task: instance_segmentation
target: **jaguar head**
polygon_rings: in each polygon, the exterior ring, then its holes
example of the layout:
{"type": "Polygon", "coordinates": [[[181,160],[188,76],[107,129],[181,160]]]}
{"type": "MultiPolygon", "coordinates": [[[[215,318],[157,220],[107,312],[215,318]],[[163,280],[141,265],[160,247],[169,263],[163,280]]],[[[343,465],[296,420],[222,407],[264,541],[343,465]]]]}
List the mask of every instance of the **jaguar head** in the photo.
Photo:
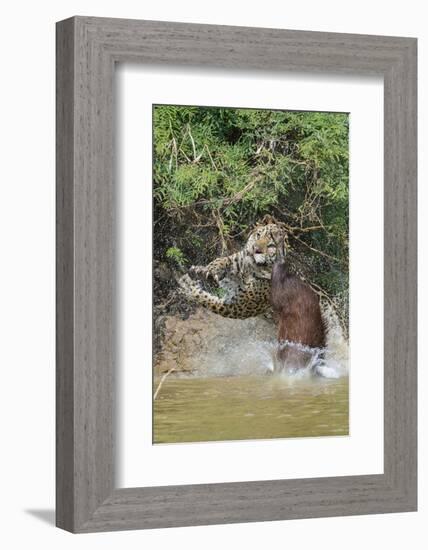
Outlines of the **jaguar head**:
{"type": "Polygon", "coordinates": [[[257,225],[251,233],[247,241],[246,249],[248,254],[253,258],[256,265],[268,267],[273,265],[277,259],[285,258],[286,252],[287,236],[286,231],[282,224],[274,223],[268,223],[264,225],[257,225]]]}

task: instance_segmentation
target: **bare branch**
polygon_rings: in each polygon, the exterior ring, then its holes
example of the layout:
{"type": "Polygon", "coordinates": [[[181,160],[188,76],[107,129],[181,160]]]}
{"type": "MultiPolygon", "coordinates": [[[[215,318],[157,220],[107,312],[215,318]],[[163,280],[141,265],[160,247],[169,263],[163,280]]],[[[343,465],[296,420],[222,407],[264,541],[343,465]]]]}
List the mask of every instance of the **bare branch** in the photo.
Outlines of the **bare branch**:
{"type": "Polygon", "coordinates": [[[191,133],[190,126],[190,124],[188,124],[187,127],[187,131],[189,135],[192,144],[194,160],[195,162],[197,158],[196,148],[195,143],[193,137],[191,133]]]}
{"type": "Polygon", "coordinates": [[[218,171],[217,167],[214,161],[210,151],[208,147],[209,146],[205,144],[206,149],[208,153],[210,160],[214,169],[214,170],[218,171]]]}
{"type": "Polygon", "coordinates": [[[218,228],[221,241],[222,249],[221,253],[224,254],[228,249],[226,241],[224,237],[224,225],[220,214],[218,210],[214,215],[217,225],[218,228]]]}
{"type": "Polygon", "coordinates": [[[340,264],[343,263],[341,260],[322,251],[315,248],[311,246],[301,239],[292,233],[291,232],[291,236],[296,240],[315,253],[316,253],[333,261],[340,264]]]}
{"type": "Polygon", "coordinates": [[[165,380],[168,376],[170,374],[175,371],[175,370],[174,366],[173,368],[169,369],[162,377],[156,390],[153,397],[153,401],[156,400],[156,399],[165,380]]]}

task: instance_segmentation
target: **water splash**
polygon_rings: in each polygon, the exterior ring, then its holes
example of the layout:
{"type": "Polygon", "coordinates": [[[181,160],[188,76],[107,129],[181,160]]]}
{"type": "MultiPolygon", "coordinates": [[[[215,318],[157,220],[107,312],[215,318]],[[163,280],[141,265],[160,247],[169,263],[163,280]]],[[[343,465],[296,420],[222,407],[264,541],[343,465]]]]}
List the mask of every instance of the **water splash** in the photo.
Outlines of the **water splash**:
{"type": "Polygon", "coordinates": [[[339,378],[348,375],[349,351],[349,344],[344,335],[343,330],[336,313],[330,304],[323,306],[322,313],[326,328],[326,349],[322,360],[316,368],[316,372],[320,375],[329,378],[339,378]]]}
{"type": "Polygon", "coordinates": [[[275,356],[274,371],[302,378],[309,376],[315,373],[318,366],[322,364],[325,348],[316,348],[290,341],[285,341],[276,345],[275,356]],[[282,359],[284,352],[286,358],[282,359]]]}
{"type": "Polygon", "coordinates": [[[193,359],[195,364],[194,375],[201,377],[217,377],[274,374],[284,378],[302,379],[314,377],[333,378],[340,378],[348,375],[348,344],[344,336],[339,322],[332,309],[325,308],[323,314],[327,330],[327,344],[325,348],[313,348],[292,342],[285,342],[280,346],[290,348],[296,354],[304,359],[297,365],[291,361],[284,365],[278,359],[279,344],[274,336],[275,329],[268,334],[257,331],[253,325],[237,320],[231,324],[226,338],[220,338],[210,343],[209,349],[196,355],[193,359]]]}
{"type": "Polygon", "coordinates": [[[307,377],[339,378],[348,375],[348,343],[342,331],[339,321],[331,308],[322,307],[323,315],[326,328],[326,348],[322,350],[309,348],[291,343],[286,343],[307,358],[304,367],[291,364],[286,368],[278,363],[277,325],[270,316],[261,316],[245,319],[228,319],[215,314],[203,308],[199,308],[186,319],[176,315],[166,317],[162,349],[156,356],[155,371],[159,376],[174,368],[174,377],[194,377],[199,378],[244,376],[248,375],[265,376],[269,373],[281,374],[275,378],[288,377],[292,380],[307,377]]]}

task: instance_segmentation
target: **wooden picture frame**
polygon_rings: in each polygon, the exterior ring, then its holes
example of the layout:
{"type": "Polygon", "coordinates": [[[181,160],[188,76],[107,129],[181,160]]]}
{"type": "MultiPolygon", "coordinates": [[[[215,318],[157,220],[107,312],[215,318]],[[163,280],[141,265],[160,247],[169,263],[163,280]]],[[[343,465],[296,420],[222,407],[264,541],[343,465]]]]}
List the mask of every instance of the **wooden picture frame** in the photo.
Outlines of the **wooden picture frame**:
{"type": "Polygon", "coordinates": [[[416,39],[410,38],[341,34],[83,17],[75,17],[57,23],[57,450],[57,526],[73,532],[84,532],[291,519],[329,516],[414,511],[417,506],[417,488],[416,255],[416,39]],[[210,67],[251,70],[328,72],[381,75],[384,79],[384,428],[384,474],[340,477],[117,489],[114,485],[115,447],[114,392],[115,388],[115,215],[113,97],[114,67],[117,62],[210,67]]]}

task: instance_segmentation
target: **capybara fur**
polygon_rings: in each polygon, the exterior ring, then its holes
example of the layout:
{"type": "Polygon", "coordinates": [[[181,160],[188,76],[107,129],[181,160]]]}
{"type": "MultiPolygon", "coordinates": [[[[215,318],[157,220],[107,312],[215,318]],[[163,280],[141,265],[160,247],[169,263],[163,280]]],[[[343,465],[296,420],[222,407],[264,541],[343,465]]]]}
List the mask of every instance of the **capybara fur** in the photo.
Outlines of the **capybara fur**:
{"type": "Polygon", "coordinates": [[[282,366],[286,365],[294,368],[307,366],[311,354],[298,346],[290,346],[286,344],[290,342],[313,348],[325,348],[325,327],[321,312],[319,298],[312,288],[298,277],[287,270],[286,264],[283,260],[275,263],[273,267],[271,279],[271,302],[275,313],[278,319],[278,339],[279,345],[278,358],[282,366]]]}

